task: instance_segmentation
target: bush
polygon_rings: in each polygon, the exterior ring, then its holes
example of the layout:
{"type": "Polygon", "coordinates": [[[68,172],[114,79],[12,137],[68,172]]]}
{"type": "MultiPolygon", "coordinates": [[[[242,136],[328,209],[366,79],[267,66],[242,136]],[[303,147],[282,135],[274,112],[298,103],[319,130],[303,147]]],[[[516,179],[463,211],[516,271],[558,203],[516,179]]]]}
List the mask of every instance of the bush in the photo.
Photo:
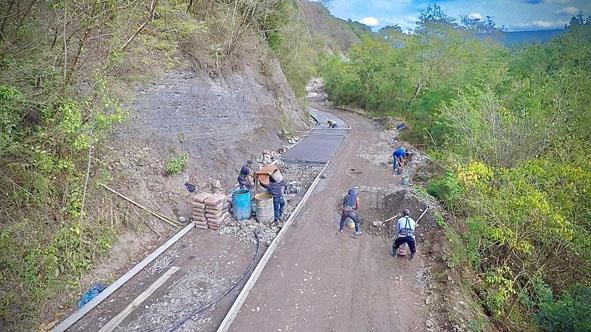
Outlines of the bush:
{"type": "Polygon", "coordinates": [[[444,204],[448,207],[453,207],[454,205],[460,197],[461,193],[461,189],[457,179],[452,173],[448,173],[441,178],[433,180],[428,184],[427,188],[427,192],[438,199],[444,204]]]}
{"type": "Polygon", "coordinates": [[[165,162],[165,170],[166,174],[171,175],[176,175],[180,174],[184,170],[186,166],[187,158],[186,154],[181,154],[165,162]]]}
{"type": "Polygon", "coordinates": [[[546,331],[591,331],[591,316],[587,313],[591,307],[591,287],[574,287],[562,294],[559,298],[554,301],[545,302],[540,305],[539,310],[535,315],[535,321],[541,330],[546,331]]]}

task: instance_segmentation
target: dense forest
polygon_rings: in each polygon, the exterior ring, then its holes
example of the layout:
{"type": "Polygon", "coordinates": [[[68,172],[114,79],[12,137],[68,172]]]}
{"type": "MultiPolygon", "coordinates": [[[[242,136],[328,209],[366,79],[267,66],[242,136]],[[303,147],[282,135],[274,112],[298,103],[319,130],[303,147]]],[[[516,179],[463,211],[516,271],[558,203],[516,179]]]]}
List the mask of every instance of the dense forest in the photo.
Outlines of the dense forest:
{"type": "Polygon", "coordinates": [[[591,147],[591,19],[580,14],[573,17],[566,31],[546,44],[527,44],[506,48],[475,34],[488,30],[493,34],[499,29],[490,18],[475,22],[449,17],[435,4],[422,10],[415,34],[403,34],[396,28],[381,31],[383,38],[365,38],[351,49],[346,59],[325,57],[320,68],[329,96],[335,104],[362,108],[378,116],[392,116],[404,118],[411,129],[406,135],[407,140],[426,147],[440,171],[426,186],[426,191],[437,198],[458,219],[455,223],[440,222],[453,246],[447,261],[450,266],[463,268],[466,286],[474,291],[483,307],[499,328],[509,330],[527,330],[534,324],[544,331],[590,331],[591,321],[586,313],[591,304],[591,147]]]}

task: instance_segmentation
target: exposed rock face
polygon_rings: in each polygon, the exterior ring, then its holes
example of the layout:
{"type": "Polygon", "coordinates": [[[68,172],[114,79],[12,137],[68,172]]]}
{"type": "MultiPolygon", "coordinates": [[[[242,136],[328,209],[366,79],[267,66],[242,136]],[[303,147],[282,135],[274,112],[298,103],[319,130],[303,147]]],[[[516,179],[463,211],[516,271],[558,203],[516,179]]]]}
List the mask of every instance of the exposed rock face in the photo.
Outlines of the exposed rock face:
{"type": "Polygon", "coordinates": [[[110,156],[113,160],[109,162],[122,189],[165,210],[171,209],[186,210],[185,199],[188,194],[184,186],[185,181],[193,184],[200,190],[208,190],[211,183],[215,183],[224,192],[234,185],[240,168],[247,159],[255,159],[265,150],[277,150],[284,144],[281,135],[305,128],[304,113],[299,108],[277,61],[271,58],[248,60],[235,71],[213,79],[204,71],[194,72],[188,69],[179,69],[166,73],[163,77],[137,87],[135,95],[126,106],[129,111],[129,118],[117,129],[110,156]],[[178,155],[186,155],[186,168],[179,176],[163,176],[164,163],[178,155]],[[266,61],[265,66],[269,70],[260,72],[261,61],[266,61]]]}

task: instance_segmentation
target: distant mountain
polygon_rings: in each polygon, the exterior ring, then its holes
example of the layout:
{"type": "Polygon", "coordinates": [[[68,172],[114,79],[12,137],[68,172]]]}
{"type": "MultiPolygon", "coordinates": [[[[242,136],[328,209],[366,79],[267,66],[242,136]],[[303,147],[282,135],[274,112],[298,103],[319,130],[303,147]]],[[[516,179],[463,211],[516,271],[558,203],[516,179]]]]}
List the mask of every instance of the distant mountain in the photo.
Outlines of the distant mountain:
{"type": "Polygon", "coordinates": [[[567,30],[561,29],[556,29],[554,30],[547,30],[525,31],[519,31],[503,32],[491,34],[480,34],[478,38],[485,39],[491,39],[505,46],[512,46],[517,44],[526,43],[543,43],[547,42],[567,30]]]}

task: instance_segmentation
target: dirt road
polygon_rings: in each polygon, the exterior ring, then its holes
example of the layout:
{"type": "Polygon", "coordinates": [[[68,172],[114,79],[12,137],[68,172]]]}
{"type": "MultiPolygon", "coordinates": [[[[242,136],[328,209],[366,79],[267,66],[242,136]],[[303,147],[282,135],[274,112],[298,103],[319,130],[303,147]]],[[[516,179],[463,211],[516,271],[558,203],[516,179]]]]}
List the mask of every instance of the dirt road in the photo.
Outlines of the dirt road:
{"type": "MultiPolygon", "coordinates": [[[[295,224],[283,241],[268,264],[231,327],[231,331],[425,331],[428,311],[425,301],[425,270],[428,260],[419,246],[418,256],[411,262],[402,258],[392,258],[389,254],[390,242],[383,237],[371,235],[366,232],[355,240],[349,230],[341,234],[337,232],[339,215],[336,206],[348,188],[353,185],[359,185],[363,188],[381,188],[395,185],[396,178],[388,166],[368,160],[367,150],[390,155],[389,147],[383,143],[383,139],[374,124],[362,117],[351,113],[337,112],[321,105],[313,105],[319,109],[333,112],[351,126],[351,130],[327,171],[328,178],[321,182],[302,211],[295,224]]],[[[371,227],[370,207],[374,205],[374,194],[361,191],[362,214],[366,213],[364,228],[371,227]]]]}

